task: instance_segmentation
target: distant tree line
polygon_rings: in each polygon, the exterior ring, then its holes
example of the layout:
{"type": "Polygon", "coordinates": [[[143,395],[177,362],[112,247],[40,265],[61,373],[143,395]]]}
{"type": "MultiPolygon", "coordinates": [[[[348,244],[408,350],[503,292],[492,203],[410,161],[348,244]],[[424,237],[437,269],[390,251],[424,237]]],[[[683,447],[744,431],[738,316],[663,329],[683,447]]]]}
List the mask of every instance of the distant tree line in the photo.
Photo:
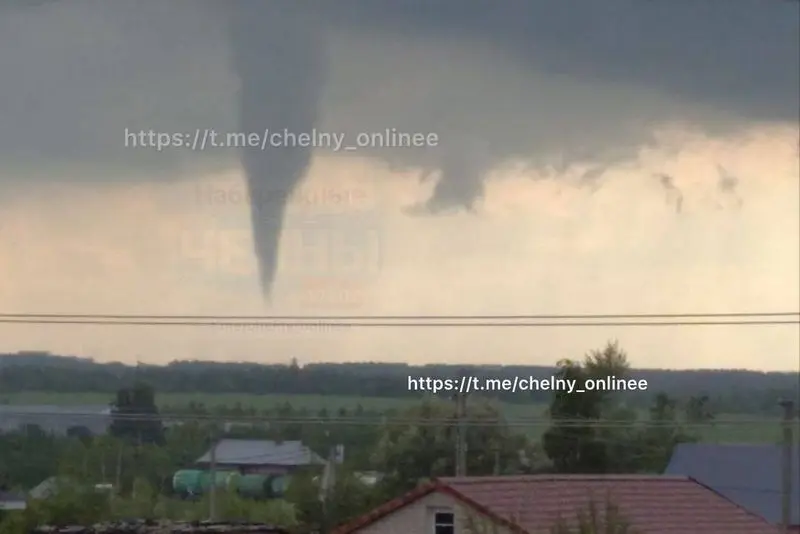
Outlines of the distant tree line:
{"type": "MultiPolygon", "coordinates": [[[[188,361],[176,361],[164,366],[141,365],[133,366],[116,363],[101,364],[89,359],[53,355],[46,353],[25,352],[13,354],[0,354],[0,391],[9,393],[27,391],[58,392],[102,392],[112,394],[136,381],[145,381],[161,393],[301,394],[396,398],[418,398],[421,393],[408,390],[408,377],[430,376],[445,377],[466,373],[481,377],[508,378],[531,375],[537,378],[547,378],[558,371],[556,367],[534,366],[497,366],[413,365],[378,363],[335,363],[299,365],[295,362],[282,365],[188,361]]],[[[799,397],[800,389],[797,373],[762,372],[741,370],[631,370],[631,377],[648,381],[649,391],[626,395],[631,405],[640,408],[650,407],[658,391],[680,400],[705,394],[716,412],[760,414],[779,414],[778,399],[799,397]]],[[[550,400],[550,392],[540,391],[527,394],[497,392],[495,398],[510,403],[544,403],[550,400]]]]}

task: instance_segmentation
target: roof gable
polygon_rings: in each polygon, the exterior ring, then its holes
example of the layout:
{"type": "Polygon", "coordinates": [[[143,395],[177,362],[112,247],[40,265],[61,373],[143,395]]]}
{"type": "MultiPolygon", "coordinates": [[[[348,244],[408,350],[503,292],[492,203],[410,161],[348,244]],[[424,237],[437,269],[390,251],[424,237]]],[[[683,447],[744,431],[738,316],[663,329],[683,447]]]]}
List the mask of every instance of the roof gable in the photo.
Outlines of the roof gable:
{"type": "Polygon", "coordinates": [[[468,507],[510,529],[513,534],[527,534],[522,528],[506,518],[497,515],[482,504],[474,501],[439,480],[433,480],[423,484],[403,495],[385,503],[366,514],[334,529],[331,534],[349,534],[354,533],[361,529],[378,521],[434,492],[441,492],[458,500],[468,507]]]}
{"type": "MultiPolygon", "coordinates": [[[[713,489],[730,500],[774,524],[778,524],[782,518],[782,499],[781,495],[782,481],[782,447],[774,445],[731,444],[727,445],[705,444],[678,444],[664,474],[689,476],[713,489]]],[[[798,456],[795,450],[793,457],[793,465],[792,524],[800,526],[800,464],[797,460],[798,456]]]]}
{"type": "Polygon", "coordinates": [[[775,528],[762,519],[748,512],[706,487],[686,477],[672,477],[645,475],[567,476],[534,475],[526,476],[444,478],[423,485],[403,496],[387,503],[368,514],[335,530],[333,534],[350,534],[418,500],[434,490],[447,493],[479,512],[511,528],[512,532],[531,533],[549,528],[561,519],[572,520],[579,510],[586,510],[594,500],[603,511],[606,500],[610,498],[634,527],[647,534],[671,534],[675,532],[713,534],[775,534],[775,528]]]}

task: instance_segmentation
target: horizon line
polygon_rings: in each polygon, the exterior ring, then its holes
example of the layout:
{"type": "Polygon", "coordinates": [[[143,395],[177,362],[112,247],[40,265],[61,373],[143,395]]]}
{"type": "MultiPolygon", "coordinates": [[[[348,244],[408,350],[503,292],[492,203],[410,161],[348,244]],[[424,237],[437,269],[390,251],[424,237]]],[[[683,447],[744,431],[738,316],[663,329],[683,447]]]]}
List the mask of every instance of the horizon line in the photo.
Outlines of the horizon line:
{"type": "MultiPolygon", "coordinates": [[[[121,366],[133,369],[137,367],[152,367],[165,368],[175,364],[206,364],[243,365],[269,367],[290,367],[294,360],[301,369],[307,366],[320,365],[375,365],[413,368],[436,367],[462,367],[466,370],[477,368],[531,368],[554,369],[558,367],[557,363],[547,364],[460,363],[438,362],[413,363],[372,360],[362,360],[302,362],[298,359],[290,358],[288,362],[257,362],[245,360],[232,360],[234,361],[199,359],[174,359],[164,363],[152,363],[136,360],[130,363],[118,360],[98,361],[95,357],[60,354],[39,350],[20,350],[16,352],[0,352],[0,368],[2,368],[2,360],[7,357],[33,357],[40,356],[84,361],[83,363],[102,366],[111,365],[121,366]]],[[[800,373],[800,368],[781,370],[764,370],[748,368],[722,367],[673,368],[655,367],[638,367],[631,364],[630,371],[694,372],[741,372],[765,374],[785,374],[800,373]]]]}

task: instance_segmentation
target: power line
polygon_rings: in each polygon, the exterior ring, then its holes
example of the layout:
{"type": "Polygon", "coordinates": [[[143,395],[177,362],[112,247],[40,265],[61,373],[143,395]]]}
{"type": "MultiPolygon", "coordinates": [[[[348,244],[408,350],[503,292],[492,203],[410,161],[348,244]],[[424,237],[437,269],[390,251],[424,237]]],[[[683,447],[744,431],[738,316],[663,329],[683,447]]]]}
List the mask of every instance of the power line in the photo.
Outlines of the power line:
{"type": "Polygon", "coordinates": [[[349,321],[367,321],[371,320],[388,321],[405,321],[446,320],[450,321],[467,320],[487,321],[534,320],[638,319],[720,318],[739,318],[800,316],[800,312],[787,312],[746,312],[724,313],[687,313],[657,314],[643,313],[621,314],[580,314],[562,315],[556,314],[468,315],[349,315],[327,316],[269,315],[138,315],[132,314],[77,314],[67,313],[45,314],[24,314],[0,313],[0,319],[76,319],[99,320],[175,320],[242,321],[288,321],[299,320],[332,321],[344,320],[349,321]]]}
{"type": "MultiPolygon", "coordinates": [[[[271,416],[248,416],[232,415],[145,413],[51,412],[30,412],[22,410],[0,410],[0,415],[33,419],[41,417],[100,418],[109,418],[132,421],[193,422],[197,423],[290,424],[351,425],[391,425],[444,426],[456,425],[458,421],[455,415],[448,417],[400,417],[388,415],[382,416],[338,416],[332,417],[310,416],[293,417],[271,416]]],[[[507,418],[501,417],[468,416],[463,423],[478,427],[497,426],[550,426],[554,424],[565,427],[624,428],[642,427],[655,428],[661,427],[670,428],[677,424],[683,427],[692,428],[725,427],[751,425],[777,425],[780,419],[759,418],[715,419],[705,422],[695,422],[635,420],[555,419],[544,418],[540,416],[507,418]]]]}
{"type": "Polygon", "coordinates": [[[610,327],[699,326],[800,325],[800,312],[783,312],[652,314],[583,314],[561,315],[374,315],[311,316],[277,315],[271,316],[175,315],[67,314],[18,314],[0,313],[0,324],[119,326],[179,326],[251,329],[286,329],[311,327],[319,329],[379,327],[383,328],[404,327],[424,328],[429,327],[484,327],[540,328],[555,327],[610,327]]]}
{"type": "Polygon", "coordinates": [[[517,322],[503,321],[475,322],[358,322],[354,321],[316,322],[306,319],[289,322],[285,321],[259,321],[255,322],[187,320],[182,321],[168,320],[105,320],[83,319],[7,319],[1,318],[0,324],[51,325],[122,326],[167,326],[231,328],[244,329],[276,329],[309,328],[324,329],[347,328],[457,328],[463,327],[478,328],[492,328],[496,327],[515,328],[597,327],[677,327],[700,326],[765,326],[800,325],[800,320],[739,320],[717,321],[665,321],[661,320],[645,321],[563,322],[517,322]]]}

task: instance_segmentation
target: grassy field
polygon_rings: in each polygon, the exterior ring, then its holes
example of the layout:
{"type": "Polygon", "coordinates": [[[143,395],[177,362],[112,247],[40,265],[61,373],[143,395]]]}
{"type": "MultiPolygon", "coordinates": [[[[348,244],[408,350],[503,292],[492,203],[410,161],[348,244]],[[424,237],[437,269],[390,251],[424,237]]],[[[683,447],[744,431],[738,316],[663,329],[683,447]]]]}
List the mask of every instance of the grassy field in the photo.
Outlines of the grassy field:
{"type": "MultiPolygon", "coordinates": [[[[306,408],[314,412],[326,407],[331,413],[343,407],[350,409],[359,405],[372,411],[381,411],[412,406],[418,401],[414,399],[344,396],[221,394],[201,394],[163,393],[157,395],[157,403],[161,409],[186,405],[191,402],[200,403],[211,409],[217,406],[232,406],[238,403],[244,407],[252,406],[260,410],[268,409],[287,402],[296,408],[306,408]]],[[[751,443],[778,442],[781,432],[779,419],[739,414],[719,414],[715,425],[701,429],[703,441],[716,442],[747,442],[751,443]]],[[[114,399],[112,395],[96,393],[71,393],[23,392],[0,395],[0,403],[15,404],[78,405],[106,405],[114,399]]],[[[510,420],[544,418],[546,414],[546,405],[540,404],[519,405],[515,404],[503,404],[503,411],[510,420]]],[[[527,428],[526,434],[537,437],[544,429],[544,425],[527,428]]]]}
{"type": "MultiPolygon", "coordinates": [[[[211,409],[217,406],[232,406],[238,403],[245,407],[252,406],[259,410],[273,408],[282,403],[289,403],[296,408],[304,408],[315,411],[325,408],[332,412],[342,408],[355,408],[360,404],[366,409],[380,411],[411,406],[416,402],[414,399],[346,396],[298,395],[281,395],[174,393],[159,393],[156,398],[156,402],[160,408],[182,406],[187,405],[191,402],[200,403],[211,409]]],[[[0,395],[0,402],[6,401],[10,404],[80,405],[98,405],[107,404],[115,399],[113,395],[98,393],[74,393],[22,392],[18,393],[0,395]]],[[[540,414],[543,407],[535,406],[536,411],[530,412],[531,407],[523,407],[531,416],[540,414]]]]}

